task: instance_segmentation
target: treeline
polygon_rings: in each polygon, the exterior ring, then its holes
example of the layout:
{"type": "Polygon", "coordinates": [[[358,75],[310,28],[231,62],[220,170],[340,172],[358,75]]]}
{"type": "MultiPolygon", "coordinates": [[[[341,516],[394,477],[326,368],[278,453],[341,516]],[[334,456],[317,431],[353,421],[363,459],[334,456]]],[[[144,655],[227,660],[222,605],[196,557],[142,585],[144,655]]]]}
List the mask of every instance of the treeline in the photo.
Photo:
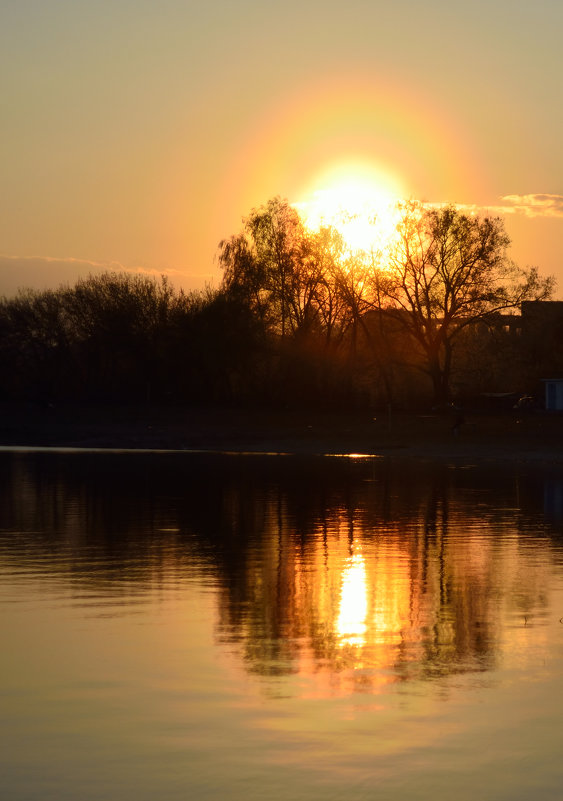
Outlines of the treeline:
{"type": "Polygon", "coordinates": [[[333,406],[360,400],[344,352],[333,354],[296,337],[279,338],[239,293],[226,287],[190,293],[175,290],[164,277],[159,280],[141,275],[110,272],[80,280],[74,285],[46,291],[21,290],[14,298],[0,298],[0,401],[29,401],[46,404],[64,401],[81,402],[224,404],[300,404],[312,402],[333,406]]]}
{"type": "Polygon", "coordinates": [[[45,291],[21,291],[16,297],[0,300],[0,394],[4,400],[28,400],[43,403],[62,401],[127,402],[135,403],[179,401],[203,402],[233,398],[231,383],[238,376],[250,380],[262,344],[254,321],[246,309],[223,292],[184,293],[175,291],[165,278],[158,280],[144,276],[124,273],[106,273],[78,281],[75,286],[45,291]]]}
{"type": "Polygon", "coordinates": [[[467,216],[451,208],[428,212],[409,205],[397,225],[397,241],[387,253],[352,253],[339,233],[330,226],[311,233],[289,203],[277,198],[249,214],[240,233],[220,243],[219,261],[224,277],[218,290],[189,293],[175,290],[166,280],[125,273],[106,273],[49,291],[21,290],[16,297],[0,299],[0,399],[10,401],[223,404],[311,404],[328,408],[448,402],[455,395],[507,389],[507,381],[517,382],[524,391],[536,377],[513,333],[499,322],[499,315],[518,308],[522,300],[549,298],[553,282],[515,267],[507,256],[508,240],[500,220],[467,216]]]}

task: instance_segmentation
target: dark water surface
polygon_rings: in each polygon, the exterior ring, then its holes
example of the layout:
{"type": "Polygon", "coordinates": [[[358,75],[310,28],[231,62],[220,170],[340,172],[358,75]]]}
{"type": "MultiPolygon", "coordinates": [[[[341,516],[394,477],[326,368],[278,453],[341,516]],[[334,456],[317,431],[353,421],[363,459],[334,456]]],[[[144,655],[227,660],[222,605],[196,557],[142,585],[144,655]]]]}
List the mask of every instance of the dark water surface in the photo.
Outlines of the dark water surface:
{"type": "Polygon", "coordinates": [[[546,469],[433,465],[382,460],[170,454],[68,453],[0,453],[0,797],[11,801],[231,799],[458,799],[561,799],[563,792],[563,476],[546,469]]]}

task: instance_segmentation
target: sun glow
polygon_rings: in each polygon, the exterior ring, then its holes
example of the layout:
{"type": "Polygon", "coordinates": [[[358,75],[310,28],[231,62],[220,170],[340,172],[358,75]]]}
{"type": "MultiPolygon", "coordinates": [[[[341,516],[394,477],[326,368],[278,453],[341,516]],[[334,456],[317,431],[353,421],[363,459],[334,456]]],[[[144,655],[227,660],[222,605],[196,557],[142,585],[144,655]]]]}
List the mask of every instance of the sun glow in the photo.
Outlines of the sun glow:
{"type": "Polygon", "coordinates": [[[398,204],[404,195],[399,181],[368,167],[351,167],[344,165],[328,171],[317,183],[315,187],[303,201],[294,204],[309,230],[317,230],[323,226],[332,226],[340,232],[348,249],[353,252],[362,251],[370,253],[384,251],[394,238],[399,217],[398,204]]]}

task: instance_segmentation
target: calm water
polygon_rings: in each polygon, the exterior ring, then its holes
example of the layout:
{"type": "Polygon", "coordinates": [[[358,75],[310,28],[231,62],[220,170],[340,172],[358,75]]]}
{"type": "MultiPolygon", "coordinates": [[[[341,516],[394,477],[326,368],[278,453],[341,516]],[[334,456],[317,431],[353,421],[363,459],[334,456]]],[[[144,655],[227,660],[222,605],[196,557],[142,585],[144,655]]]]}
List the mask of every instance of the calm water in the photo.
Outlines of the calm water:
{"type": "Polygon", "coordinates": [[[0,796],[8,801],[232,799],[384,799],[561,799],[563,784],[561,741],[563,707],[563,477],[549,471],[403,464],[396,462],[326,458],[126,454],[1,453],[0,462],[0,796]]]}

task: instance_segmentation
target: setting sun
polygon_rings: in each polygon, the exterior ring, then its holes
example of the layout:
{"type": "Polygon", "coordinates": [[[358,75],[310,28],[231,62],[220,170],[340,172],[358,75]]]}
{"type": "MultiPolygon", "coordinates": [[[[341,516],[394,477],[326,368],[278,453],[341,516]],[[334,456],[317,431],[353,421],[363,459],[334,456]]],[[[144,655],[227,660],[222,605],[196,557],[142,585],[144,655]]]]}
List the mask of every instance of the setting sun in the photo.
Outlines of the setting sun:
{"type": "Polygon", "coordinates": [[[294,204],[309,229],[316,230],[323,225],[333,225],[343,236],[346,246],[352,251],[378,252],[384,249],[392,239],[396,228],[398,214],[397,203],[406,195],[399,180],[371,166],[342,164],[327,170],[315,183],[304,200],[294,204]]]}

